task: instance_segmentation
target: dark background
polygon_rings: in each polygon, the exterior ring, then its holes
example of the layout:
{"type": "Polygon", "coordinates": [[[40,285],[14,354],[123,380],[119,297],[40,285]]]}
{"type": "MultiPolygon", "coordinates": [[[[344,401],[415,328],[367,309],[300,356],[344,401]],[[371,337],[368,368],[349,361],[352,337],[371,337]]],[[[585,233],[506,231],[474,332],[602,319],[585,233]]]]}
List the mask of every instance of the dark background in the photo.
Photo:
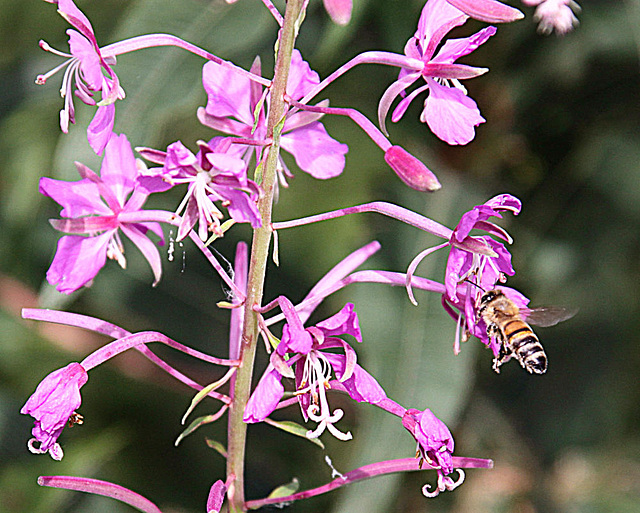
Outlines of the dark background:
{"type": "MultiPolygon", "coordinates": [[[[374,200],[395,201],[453,227],[463,212],[499,193],[510,192],[523,200],[523,213],[502,221],[516,241],[511,248],[517,275],[509,281],[538,304],[572,305],[581,309],[575,319],[539,333],[551,362],[546,376],[529,376],[514,362],[497,375],[491,371],[491,355],[472,339],[455,358],[451,350],[455,326],[434,297],[418,292],[419,307],[411,306],[404,292],[379,285],[355,285],[328,299],[313,318],[319,320],[337,311],[347,300],[355,302],[365,337],[358,357],[394,398],[407,407],[431,408],[454,431],[457,455],[494,458],[494,470],[470,470],[463,487],[432,500],[421,497],[420,486],[436,480],[433,472],[391,476],[359,484],[290,507],[291,511],[640,512],[638,341],[640,178],[638,47],[640,43],[639,2],[582,1],[581,25],[565,38],[539,36],[529,7],[526,20],[499,28],[496,36],[462,62],[491,68],[489,73],[465,84],[487,120],[468,147],[451,147],[436,139],[418,120],[422,100],[416,100],[400,123],[389,127],[391,140],[420,156],[438,174],[444,189],[430,196],[407,189],[384,164],[382,152],[346,118],[324,119],[331,135],[350,146],[344,175],[326,182],[315,181],[292,166],[296,176],[275,207],[274,219],[283,220],[374,200]]],[[[67,50],[66,23],[45,1],[1,2],[0,89],[0,512],[130,511],[129,507],[109,499],[37,487],[38,475],[78,475],[113,481],[147,496],[165,512],[204,511],[209,486],[224,475],[223,458],[205,445],[205,436],[224,442],[225,420],[205,427],[173,447],[192,393],[159,372],[138,355],[124,355],[92,371],[83,392],[84,426],[66,430],[60,439],[66,454],[61,463],[26,451],[32,420],[17,412],[38,383],[49,371],[82,358],[106,339],[19,320],[20,307],[38,305],[94,315],[133,330],[156,329],[191,346],[225,355],[228,315],[214,306],[226,296],[220,281],[189,242],[177,248],[175,262],[165,261],[162,283],[152,290],[149,266],[131,246],[127,248],[128,270],[109,261],[91,288],[69,297],[59,295],[43,280],[59,236],[46,221],[58,215],[59,206],[37,193],[40,175],[75,180],[74,159],[98,171],[99,161],[86,144],[85,129],[94,110],[76,102],[78,122],[63,136],[58,127],[60,75],[41,88],[33,79],[61,61],[37,48],[39,38],[62,50],[67,50]]],[[[143,33],[172,32],[248,69],[256,53],[261,56],[266,76],[271,68],[276,25],[258,0],[240,0],[231,7],[219,1],[113,0],[77,3],[92,21],[100,45],[143,33]]],[[[178,138],[194,150],[196,140],[213,134],[196,122],[195,109],[207,101],[200,81],[202,61],[180,50],[161,48],[120,56],[116,68],[128,100],[118,103],[116,131],[126,133],[133,146],[164,147],[178,138]]],[[[266,299],[285,294],[297,302],[329,268],[357,248],[376,238],[384,247],[365,267],[402,271],[420,250],[440,242],[388,218],[365,214],[280,233],[280,266],[269,268],[266,299]]],[[[344,28],[331,25],[318,0],[312,0],[298,43],[303,55],[322,77],[363,50],[400,51],[415,29],[423,1],[355,0],[353,22],[344,28]]],[[[251,426],[246,496],[256,499],[297,476],[303,489],[324,484],[331,473],[319,448],[268,426],[251,426]]],[[[345,443],[322,437],[335,467],[342,472],[382,459],[413,456],[415,445],[395,417],[334,395],[334,405],[346,409],[341,428],[353,431],[355,440],[345,443]]],[[[377,65],[354,69],[325,91],[334,106],[352,106],[375,120],[378,97],[396,77],[396,70],[377,65]]],[[[219,373],[162,347],[160,353],[204,383],[216,380],[219,373]]],[[[236,241],[249,238],[247,227],[236,227],[214,247],[231,261],[236,241]]],[[[417,274],[441,280],[446,253],[436,253],[422,263],[417,274]]],[[[149,207],[174,209],[180,195],[150,200],[149,207]]],[[[471,21],[455,32],[467,36],[484,25],[471,21]]],[[[211,413],[218,405],[204,401],[194,415],[211,413]]],[[[299,420],[299,412],[291,408],[287,417],[299,420]]]]}

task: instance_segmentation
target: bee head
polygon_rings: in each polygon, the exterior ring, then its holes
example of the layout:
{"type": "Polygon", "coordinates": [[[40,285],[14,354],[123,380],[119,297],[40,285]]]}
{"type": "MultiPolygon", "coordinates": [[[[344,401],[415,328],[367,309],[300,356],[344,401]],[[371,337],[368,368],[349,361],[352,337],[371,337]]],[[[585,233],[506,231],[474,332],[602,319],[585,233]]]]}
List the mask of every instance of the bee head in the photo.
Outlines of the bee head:
{"type": "Polygon", "coordinates": [[[486,304],[492,301],[498,297],[502,296],[505,294],[504,293],[498,290],[494,289],[484,293],[481,298],[480,303],[482,305],[486,304]]]}

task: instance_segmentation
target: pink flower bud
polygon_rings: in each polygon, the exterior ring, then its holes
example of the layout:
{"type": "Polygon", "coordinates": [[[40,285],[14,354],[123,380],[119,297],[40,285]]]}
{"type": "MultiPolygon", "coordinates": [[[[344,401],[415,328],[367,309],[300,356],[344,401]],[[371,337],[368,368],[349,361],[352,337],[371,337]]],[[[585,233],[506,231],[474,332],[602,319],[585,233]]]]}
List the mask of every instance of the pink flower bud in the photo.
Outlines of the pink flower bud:
{"type": "Polygon", "coordinates": [[[324,0],[325,9],[326,9],[333,22],[339,25],[344,25],[348,24],[351,18],[352,8],[352,0],[324,0]]]}
{"type": "Polygon", "coordinates": [[[435,175],[418,159],[399,146],[391,146],[385,153],[385,160],[396,173],[407,185],[416,190],[423,191],[434,191],[440,189],[441,185],[435,175]]]}
{"type": "Polygon", "coordinates": [[[494,0],[447,0],[448,3],[459,9],[471,17],[478,20],[489,23],[506,23],[515,21],[523,18],[524,14],[517,9],[494,0]]]}

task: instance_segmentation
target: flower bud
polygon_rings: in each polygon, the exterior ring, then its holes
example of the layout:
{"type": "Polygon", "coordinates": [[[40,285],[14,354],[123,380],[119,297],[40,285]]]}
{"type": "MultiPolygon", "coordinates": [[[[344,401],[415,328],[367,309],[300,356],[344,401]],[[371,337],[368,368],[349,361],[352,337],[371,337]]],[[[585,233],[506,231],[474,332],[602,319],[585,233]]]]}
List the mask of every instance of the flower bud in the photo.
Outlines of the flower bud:
{"type": "Polygon", "coordinates": [[[506,23],[515,21],[523,18],[524,14],[517,9],[494,0],[447,0],[448,3],[459,9],[471,17],[480,21],[491,23],[506,23]]]}
{"type": "Polygon", "coordinates": [[[347,25],[351,19],[352,9],[352,0],[324,0],[324,6],[333,22],[339,25],[347,25]]]}
{"type": "Polygon", "coordinates": [[[399,146],[391,146],[385,153],[385,160],[388,164],[407,185],[416,190],[423,191],[434,191],[440,189],[441,185],[435,175],[418,159],[399,146]]]}

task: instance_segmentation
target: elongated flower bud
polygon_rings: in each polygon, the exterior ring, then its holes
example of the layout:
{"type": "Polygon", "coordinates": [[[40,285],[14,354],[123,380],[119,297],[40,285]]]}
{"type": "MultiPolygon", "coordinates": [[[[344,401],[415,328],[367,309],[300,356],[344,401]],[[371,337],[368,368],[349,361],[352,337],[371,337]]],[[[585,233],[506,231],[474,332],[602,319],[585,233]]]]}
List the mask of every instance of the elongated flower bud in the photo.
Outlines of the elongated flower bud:
{"type": "Polygon", "coordinates": [[[385,160],[388,164],[407,185],[416,190],[423,191],[434,191],[440,189],[441,185],[435,175],[418,159],[399,146],[391,146],[385,153],[385,160]]]}
{"type": "Polygon", "coordinates": [[[507,5],[495,0],[447,0],[448,3],[459,9],[471,17],[478,20],[489,23],[509,23],[523,18],[524,14],[516,8],[507,5]]]}

